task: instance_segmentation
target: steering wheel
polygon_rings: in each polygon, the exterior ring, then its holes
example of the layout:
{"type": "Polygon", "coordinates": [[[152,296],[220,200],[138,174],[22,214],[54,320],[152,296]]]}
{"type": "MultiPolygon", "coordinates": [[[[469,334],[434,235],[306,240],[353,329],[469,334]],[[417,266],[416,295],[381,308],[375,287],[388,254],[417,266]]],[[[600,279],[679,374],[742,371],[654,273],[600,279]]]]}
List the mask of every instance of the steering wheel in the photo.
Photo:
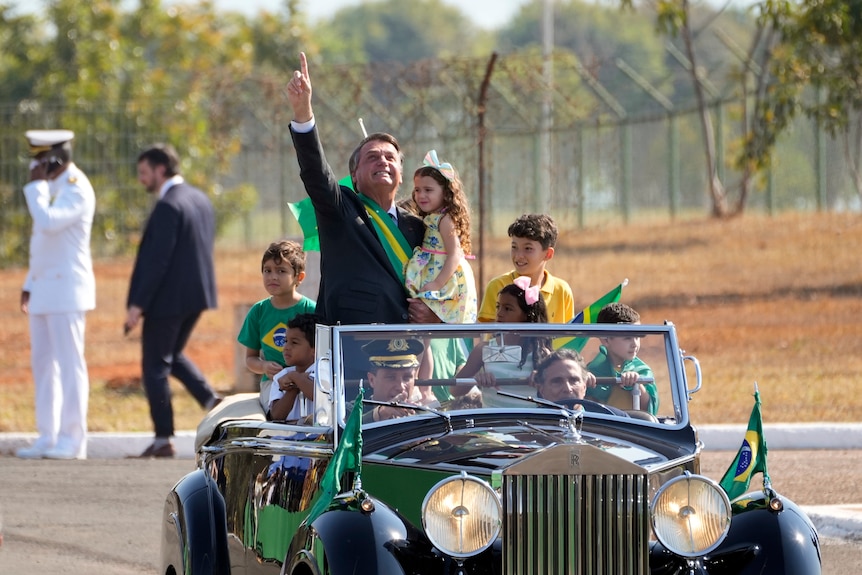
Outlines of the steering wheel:
{"type": "Polygon", "coordinates": [[[581,405],[585,411],[617,416],[628,416],[623,410],[617,410],[601,403],[587,399],[582,399],[570,398],[568,399],[563,399],[553,402],[569,408],[571,408],[577,405],[581,405]]]}

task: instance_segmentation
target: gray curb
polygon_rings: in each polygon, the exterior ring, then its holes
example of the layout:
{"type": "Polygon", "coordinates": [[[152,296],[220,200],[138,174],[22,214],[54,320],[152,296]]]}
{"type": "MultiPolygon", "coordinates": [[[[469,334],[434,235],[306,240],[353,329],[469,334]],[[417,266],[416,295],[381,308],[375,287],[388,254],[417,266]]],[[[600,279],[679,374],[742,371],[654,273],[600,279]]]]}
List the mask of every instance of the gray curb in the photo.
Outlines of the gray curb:
{"type": "MultiPolygon", "coordinates": [[[[125,432],[119,433],[93,432],[88,434],[87,441],[87,459],[120,459],[139,455],[153,442],[153,434],[149,432],[125,432]]],[[[28,446],[38,437],[36,433],[16,433],[0,433],[0,455],[13,455],[18,448],[28,446]]],[[[177,458],[186,459],[194,459],[194,451],[195,431],[178,431],[172,440],[176,451],[177,458]]]]}
{"type": "MultiPolygon", "coordinates": [[[[862,449],[862,423],[776,423],[763,425],[763,432],[768,449],[790,450],[825,449],[862,449]]],[[[716,424],[697,426],[699,436],[707,450],[738,450],[745,435],[747,425],[741,424],[716,424]]]]}
{"type": "MultiPolygon", "coordinates": [[[[838,424],[808,423],[790,424],[764,424],[764,433],[770,450],[805,449],[862,449],[862,423],[842,423],[838,424]]],[[[129,432],[119,433],[96,432],[88,434],[88,458],[99,459],[124,458],[139,455],[151,442],[154,436],[149,432],[129,432]]],[[[739,449],[746,430],[746,424],[718,424],[697,426],[699,437],[708,451],[735,451],[739,449]]],[[[36,437],[36,433],[0,433],[0,455],[13,455],[16,449],[29,445],[36,437]]],[[[178,458],[194,459],[195,431],[178,431],[173,441],[178,458]]]]}
{"type": "Polygon", "coordinates": [[[849,504],[845,505],[811,506],[801,506],[802,510],[807,514],[814,524],[820,536],[824,538],[839,539],[851,542],[862,542],[862,504],[849,504]]]}

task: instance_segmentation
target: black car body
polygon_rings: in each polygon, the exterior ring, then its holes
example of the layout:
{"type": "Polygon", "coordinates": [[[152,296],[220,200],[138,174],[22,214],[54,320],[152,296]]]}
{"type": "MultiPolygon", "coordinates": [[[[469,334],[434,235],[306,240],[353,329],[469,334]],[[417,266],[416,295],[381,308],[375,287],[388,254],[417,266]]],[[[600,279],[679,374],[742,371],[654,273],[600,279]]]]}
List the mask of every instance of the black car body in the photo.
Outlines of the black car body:
{"type": "MultiPolygon", "coordinates": [[[[180,480],[167,497],[163,520],[162,573],[211,574],[506,574],[668,575],[677,574],[820,574],[820,546],[813,524],[795,504],[769,489],[756,489],[732,503],[715,481],[699,475],[700,442],[687,405],[702,384],[699,364],[680,349],[674,325],[480,324],[468,326],[319,326],[316,339],[317,373],[313,413],[303,422],[271,422],[255,411],[256,395],[213,412],[199,434],[198,468],[180,480]],[[469,343],[498,339],[502,333],[525,338],[546,338],[556,347],[586,341],[583,354],[589,361],[597,352],[599,337],[640,337],[640,357],[652,368],[659,401],[654,414],[633,409],[609,410],[590,401],[558,405],[534,399],[523,381],[512,395],[482,388],[481,404],[456,399],[394,419],[362,424],[362,471],[343,474],[341,491],[311,523],[308,512],[320,497],[323,476],[339,443],[366,364],[355,352],[364,341],[383,338],[443,339],[469,343]],[[505,398],[504,405],[488,406],[494,393],[505,398]]],[[[432,382],[437,388],[466,383],[439,377],[432,382]]]]}

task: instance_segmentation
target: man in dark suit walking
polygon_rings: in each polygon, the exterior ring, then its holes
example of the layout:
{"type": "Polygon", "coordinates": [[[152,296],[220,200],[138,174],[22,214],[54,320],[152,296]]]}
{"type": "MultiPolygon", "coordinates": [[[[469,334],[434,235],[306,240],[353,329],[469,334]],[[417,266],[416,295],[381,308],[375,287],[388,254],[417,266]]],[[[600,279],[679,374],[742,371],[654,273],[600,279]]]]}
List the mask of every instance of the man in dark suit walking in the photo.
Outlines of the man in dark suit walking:
{"type": "Polygon", "coordinates": [[[302,180],[315,208],[321,249],[321,279],[316,310],[332,324],[439,322],[439,318],[420,300],[410,300],[404,287],[403,266],[415,247],[421,244],[425,227],[421,219],[396,206],[395,197],[402,180],[402,155],[397,140],[389,134],[379,133],[369,135],[360,143],[350,159],[350,173],[355,191],[339,185],[325,157],[315,124],[311,101],[311,84],[305,54],[300,54],[301,70],[295,72],[286,89],[293,112],[291,132],[296,149],[302,180]]]}
{"type": "Polygon", "coordinates": [[[138,179],[148,192],[157,194],[157,201],[146,224],[131,279],[127,303],[126,332],[134,329],[143,317],[142,338],[142,361],[143,383],[146,392],[155,429],[155,441],[143,452],[142,457],[172,457],[176,454],[170,438],[174,435],[174,423],[168,375],[178,378],[203,408],[212,409],[220,399],[198,368],[184,355],[183,350],[202,312],[217,305],[216,287],[213,257],[215,233],[215,216],[213,207],[205,193],[186,183],[179,173],[179,158],[171,145],[156,145],[140,154],[137,165],[138,179]]]}

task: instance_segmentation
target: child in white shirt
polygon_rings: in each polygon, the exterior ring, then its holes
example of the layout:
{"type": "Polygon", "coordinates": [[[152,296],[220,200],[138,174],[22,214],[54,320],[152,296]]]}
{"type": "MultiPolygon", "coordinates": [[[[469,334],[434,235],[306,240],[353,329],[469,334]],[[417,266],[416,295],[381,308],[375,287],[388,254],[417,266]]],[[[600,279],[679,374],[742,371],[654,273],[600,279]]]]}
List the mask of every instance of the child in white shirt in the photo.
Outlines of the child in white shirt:
{"type": "Polygon", "coordinates": [[[275,375],[270,390],[268,415],[271,420],[297,420],[310,414],[313,410],[315,363],[315,332],[316,324],[321,322],[321,318],[315,314],[298,314],[288,322],[283,351],[283,355],[286,367],[275,375]]]}

